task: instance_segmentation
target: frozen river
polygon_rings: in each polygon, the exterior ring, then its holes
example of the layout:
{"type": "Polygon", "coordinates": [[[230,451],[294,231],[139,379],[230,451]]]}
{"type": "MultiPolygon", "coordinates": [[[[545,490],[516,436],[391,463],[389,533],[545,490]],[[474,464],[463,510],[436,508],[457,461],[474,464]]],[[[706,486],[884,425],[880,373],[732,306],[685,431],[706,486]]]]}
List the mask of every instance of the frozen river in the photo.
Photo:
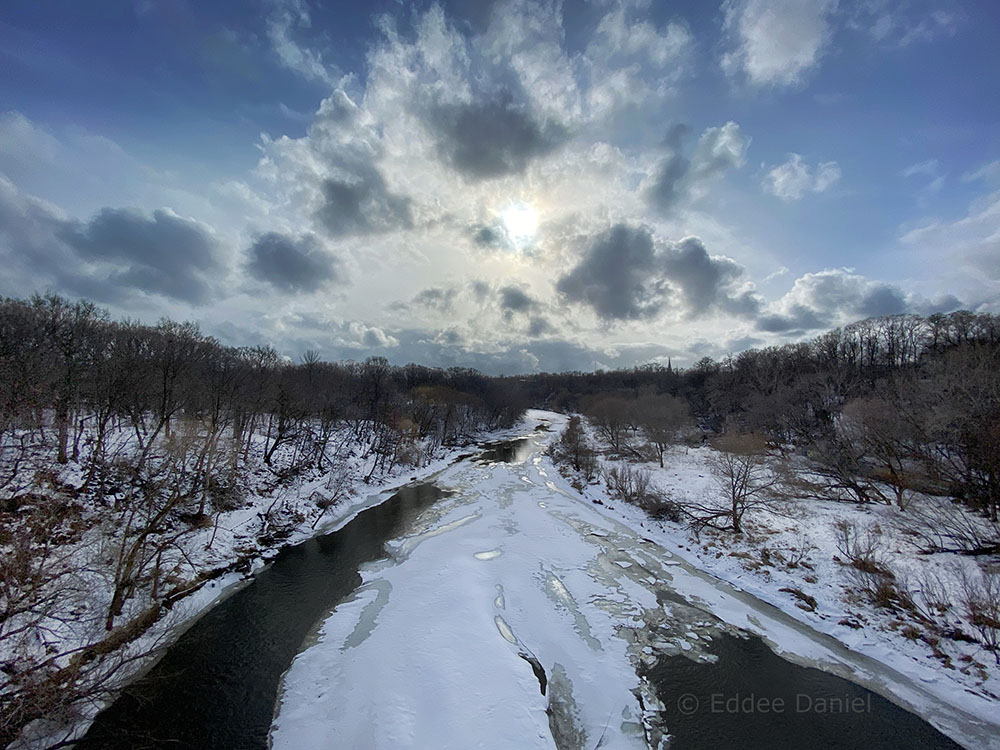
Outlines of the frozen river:
{"type": "MultiPolygon", "coordinates": [[[[101,716],[88,736],[91,747],[273,747],[277,750],[309,748],[583,748],[666,747],[669,733],[673,748],[942,748],[958,746],[904,705],[970,746],[987,747],[997,739],[970,717],[939,704],[919,686],[811,631],[782,613],[695,570],[682,560],[576,496],[543,455],[552,433],[543,428],[454,464],[426,484],[414,486],[361,513],[337,531],[288,550],[250,584],[218,605],[184,634],[155,669],[101,716]]],[[[560,423],[558,415],[534,412],[534,423],[560,423]]]]}

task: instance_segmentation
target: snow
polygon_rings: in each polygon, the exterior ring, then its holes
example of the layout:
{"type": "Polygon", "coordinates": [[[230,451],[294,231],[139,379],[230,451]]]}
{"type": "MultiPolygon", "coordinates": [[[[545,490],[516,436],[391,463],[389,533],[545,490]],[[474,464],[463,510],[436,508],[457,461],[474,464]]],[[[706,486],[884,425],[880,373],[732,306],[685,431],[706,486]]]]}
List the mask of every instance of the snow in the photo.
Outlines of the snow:
{"type": "MultiPolygon", "coordinates": [[[[790,596],[776,591],[787,582],[746,571],[735,558],[696,547],[682,527],[653,523],[638,509],[609,502],[598,487],[587,487],[583,498],[559,473],[542,451],[558,434],[566,417],[532,410],[528,426],[546,421],[552,431],[531,434],[531,452],[518,465],[458,463],[437,474],[435,484],[454,493],[437,502],[404,537],[390,544],[390,558],[362,569],[363,585],[319,625],[315,639],[298,655],[284,677],[271,736],[274,749],[342,746],[398,748],[554,747],[553,735],[607,748],[646,747],[646,734],[654,747],[664,740],[644,717],[654,714],[659,703],[636,670],[659,654],[682,653],[691,659],[713,660],[703,649],[714,634],[742,629],[759,635],[786,658],[849,678],[912,710],[970,748],[1000,748],[1000,734],[995,699],[944,672],[939,662],[915,659],[900,636],[868,628],[860,632],[837,624],[838,591],[832,571],[817,569],[822,584],[809,590],[820,602],[817,613],[804,613],[790,596]],[[543,696],[538,668],[549,683],[543,696]],[[731,579],[732,585],[700,568],[731,579]]],[[[713,493],[702,452],[690,451],[684,461],[672,455],[667,471],[674,492],[713,493]]]]}

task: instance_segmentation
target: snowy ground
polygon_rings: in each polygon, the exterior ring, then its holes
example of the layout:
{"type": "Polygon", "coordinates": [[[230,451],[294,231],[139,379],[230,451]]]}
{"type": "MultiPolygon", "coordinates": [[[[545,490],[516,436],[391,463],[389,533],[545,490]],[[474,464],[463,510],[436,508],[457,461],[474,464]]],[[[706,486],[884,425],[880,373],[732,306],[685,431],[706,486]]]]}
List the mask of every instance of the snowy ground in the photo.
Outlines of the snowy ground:
{"type": "MultiPolygon", "coordinates": [[[[940,663],[914,659],[891,638],[869,629],[857,631],[835,624],[839,617],[801,612],[786,595],[774,594],[781,581],[755,578],[732,558],[716,564],[714,572],[734,579],[739,589],[699,570],[715,557],[702,551],[698,558],[681,528],[659,528],[634,508],[595,504],[575,491],[542,452],[566,421],[562,415],[530,411],[528,423],[549,422],[552,431],[532,434],[524,460],[510,464],[457,463],[437,475],[434,483],[453,492],[421,517],[418,528],[391,545],[391,557],[362,570],[364,584],[320,625],[313,642],[299,654],[286,674],[272,731],[273,748],[368,747],[505,747],[600,746],[604,748],[658,746],[657,726],[646,718],[658,708],[653,691],[636,673],[658,653],[712,659],[704,648],[713,635],[737,627],[760,635],[788,659],[848,677],[908,708],[968,747],[1000,748],[995,701],[942,674],[940,663]],[[740,588],[773,602],[774,608],[740,588]]],[[[677,482],[693,492],[703,491],[692,462],[691,472],[676,466],[677,482]]],[[[833,607],[834,592],[821,603],[833,607]]],[[[599,488],[585,490],[598,500],[599,488]]]]}
{"type": "MultiPolygon", "coordinates": [[[[940,587],[953,605],[941,618],[969,635],[975,632],[962,614],[959,599],[963,576],[977,577],[980,565],[997,564],[991,560],[948,553],[920,554],[919,542],[907,531],[909,519],[921,503],[942,503],[941,498],[912,497],[908,512],[886,505],[859,506],[842,502],[787,498],[747,513],[743,536],[709,530],[695,536],[684,524],[652,520],[640,509],[625,503],[610,503],[600,481],[583,488],[583,496],[606,504],[602,510],[690,560],[693,565],[774,606],[810,628],[829,635],[853,651],[893,668],[925,687],[939,699],[993,721],[1000,722],[1000,672],[993,655],[979,643],[941,638],[936,649],[921,638],[923,627],[903,613],[877,608],[858,595],[852,568],[846,564],[837,543],[837,524],[845,521],[876,533],[884,559],[900,581],[919,597],[921,586],[930,579],[940,587]],[[815,600],[814,610],[789,590],[799,591],[815,600]]],[[[712,448],[675,446],[665,455],[663,470],[655,463],[644,464],[660,492],[681,503],[688,499],[704,504],[707,497],[725,501],[707,463],[712,448]]]]}

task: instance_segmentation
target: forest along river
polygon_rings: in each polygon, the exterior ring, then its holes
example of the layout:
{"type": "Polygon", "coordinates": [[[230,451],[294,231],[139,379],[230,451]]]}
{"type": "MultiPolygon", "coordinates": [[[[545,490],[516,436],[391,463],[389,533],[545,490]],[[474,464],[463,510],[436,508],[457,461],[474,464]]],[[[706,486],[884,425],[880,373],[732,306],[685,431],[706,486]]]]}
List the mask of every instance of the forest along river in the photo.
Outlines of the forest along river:
{"type": "Polygon", "coordinates": [[[545,438],[538,432],[518,440],[495,444],[437,474],[433,483],[409,486],[330,533],[285,550],[248,584],[204,615],[173,644],[156,666],[99,715],[80,747],[261,748],[281,748],[456,747],[661,747],[682,748],[959,748],[929,724],[869,689],[829,673],[837,670],[921,710],[945,728],[986,748],[989,730],[962,713],[943,707],[900,676],[861,659],[768,606],[713,580],[570,494],[560,477],[549,477],[541,462],[545,438]],[[719,619],[716,610],[731,622],[752,623],[772,638],[796,643],[794,663],[776,655],[763,640],[719,619]]]}

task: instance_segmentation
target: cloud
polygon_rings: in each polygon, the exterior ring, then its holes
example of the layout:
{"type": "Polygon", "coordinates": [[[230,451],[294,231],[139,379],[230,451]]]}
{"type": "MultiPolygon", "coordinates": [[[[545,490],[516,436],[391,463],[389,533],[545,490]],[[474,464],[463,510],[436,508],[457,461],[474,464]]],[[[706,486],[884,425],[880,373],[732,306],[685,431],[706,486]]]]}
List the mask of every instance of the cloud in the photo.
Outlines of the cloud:
{"type": "Polygon", "coordinates": [[[399,339],[387,333],[381,328],[372,326],[368,326],[362,323],[355,322],[350,324],[349,330],[353,333],[364,347],[375,348],[392,348],[399,345],[399,339]]]}
{"type": "Polygon", "coordinates": [[[825,191],[839,180],[841,176],[840,168],[836,161],[818,163],[814,169],[802,161],[801,154],[790,153],[786,162],[776,166],[767,172],[762,182],[763,189],[773,195],[785,201],[793,201],[801,199],[806,193],[820,193],[825,191]]]}
{"type": "Polygon", "coordinates": [[[487,282],[480,280],[475,280],[470,283],[470,286],[477,300],[482,301],[487,297],[491,290],[490,286],[487,282]]]}
{"type": "Polygon", "coordinates": [[[662,266],[665,277],[678,289],[688,317],[697,317],[713,309],[740,316],[753,316],[762,304],[752,289],[734,293],[730,287],[744,275],[743,267],[731,259],[723,257],[711,257],[698,237],[688,237],[674,244],[662,253],[662,266]]]}
{"type": "Polygon", "coordinates": [[[735,289],[744,272],[742,267],[730,258],[709,256],[700,238],[689,237],[673,243],[657,243],[649,227],[618,224],[603,232],[593,239],[577,266],[557,280],[557,289],[567,300],[587,304],[604,320],[637,320],[655,317],[668,305],[692,318],[714,311],[750,317],[759,309],[761,303],[751,289],[735,289]]]}
{"type": "Polygon", "coordinates": [[[106,262],[117,267],[110,272],[109,280],[122,285],[195,303],[207,302],[212,285],[209,276],[220,269],[217,242],[206,227],[193,220],[180,217],[169,209],[157,209],[149,217],[138,210],[105,208],[86,224],[72,223],[64,226],[58,234],[85,260],[106,262]]]}
{"type": "Polygon", "coordinates": [[[331,236],[374,234],[413,226],[410,198],[392,192],[387,188],[384,178],[376,169],[366,170],[355,179],[325,179],[321,184],[322,205],[316,210],[316,217],[331,236]]]}
{"type": "Polygon", "coordinates": [[[413,303],[428,308],[437,310],[441,312],[448,312],[452,309],[454,300],[457,294],[457,289],[450,287],[446,288],[440,287],[435,287],[422,290],[413,298],[413,303]]]}
{"type": "Polygon", "coordinates": [[[595,238],[577,266],[557,281],[557,289],[567,300],[589,304],[601,318],[612,320],[632,320],[653,317],[661,310],[665,289],[663,282],[655,277],[656,259],[651,231],[644,227],[633,228],[625,224],[617,224],[595,238]]]}
{"type": "Polygon", "coordinates": [[[979,180],[987,182],[1000,182],[1000,160],[996,160],[963,174],[961,178],[963,182],[971,182],[979,180]]]}
{"type": "Polygon", "coordinates": [[[263,134],[261,147],[264,155],[257,168],[257,175],[270,183],[271,190],[279,199],[276,203],[290,226],[299,225],[304,218],[313,221],[318,229],[331,238],[379,234],[414,227],[413,200],[388,182],[384,170],[385,146],[380,128],[365,109],[358,106],[344,90],[338,88],[322,102],[305,137],[294,139],[284,136],[275,140],[263,134]]]}
{"type": "Polygon", "coordinates": [[[316,291],[330,281],[343,281],[338,259],[323,249],[315,236],[310,234],[295,237],[275,232],[270,232],[257,237],[249,247],[247,269],[251,276],[280,290],[295,293],[316,291]]]}
{"type": "Polygon", "coordinates": [[[501,288],[498,292],[500,299],[500,306],[502,310],[512,312],[526,312],[535,308],[538,304],[532,297],[522,290],[514,286],[509,285],[501,288]]]}
{"type": "MultiPolygon", "coordinates": [[[[254,320],[245,342],[268,338],[285,348],[301,341],[329,356],[361,357],[377,346],[396,360],[479,366],[499,371],[627,365],[673,352],[675,364],[689,339],[704,339],[723,349],[759,339],[772,343],[869,313],[949,308],[956,297],[923,301],[895,286],[872,281],[814,280],[767,305],[749,279],[788,290],[794,282],[764,276],[788,258],[787,236],[764,240],[752,204],[735,192],[749,153],[750,135],[734,121],[707,120],[719,127],[665,128],[682,117],[689,98],[674,98],[680,86],[711,84],[698,68],[713,42],[702,38],[702,17],[690,28],[673,13],[644,2],[567,3],[500,0],[473,25],[452,17],[440,3],[377,16],[357,74],[337,79],[331,60],[360,59],[355,50],[325,48],[318,6],[310,0],[265,0],[260,44],[306,81],[271,68],[271,78],[293,84],[280,96],[293,110],[248,100],[242,115],[277,131],[261,138],[258,169],[197,191],[206,198],[179,199],[183,177],[163,171],[115,181],[121,162],[109,149],[97,181],[117,186],[110,196],[77,179],[64,192],[31,176],[76,158],[72,126],[59,126],[56,142],[14,117],[0,118],[0,169],[7,165],[22,191],[44,196],[68,208],[68,215],[42,201],[14,200],[0,219],[3,292],[44,289],[116,300],[124,314],[190,316],[188,300],[220,300],[196,313],[206,326],[223,318],[254,320]],[[103,206],[134,205],[143,208],[123,217],[109,211],[104,224],[133,228],[138,243],[193,214],[206,220],[207,263],[181,256],[175,263],[136,250],[99,250],[66,240],[66,228],[97,237],[103,206]],[[538,230],[529,243],[512,243],[504,224],[506,210],[524,204],[538,212],[538,230]],[[312,81],[328,94],[302,126],[297,122],[312,81]],[[293,310],[308,310],[322,324],[291,330],[281,322],[293,310]]],[[[801,23],[807,12],[784,13],[793,4],[735,0],[724,6],[729,36],[722,41],[736,79],[747,87],[792,85],[806,80],[827,51],[833,3],[816,2],[815,27],[801,23]]],[[[997,267],[996,222],[985,215],[975,225],[929,221],[912,239],[938,259],[956,247],[968,248],[953,263],[987,280],[997,267]]],[[[810,155],[767,164],[758,174],[786,201],[831,189],[836,165],[810,155]]],[[[820,243],[797,258],[817,269],[830,263],[831,243],[820,243]]],[[[797,106],[816,106],[808,91],[796,97],[797,106]]],[[[700,108],[698,122],[723,104],[700,108]]]]}
{"type": "Polygon", "coordinates": [[[528,335],[532,337],[537,337],[556,332],[555,328],[546,318],[539,316],[530,318],[528,330],[528,335]]]}
{"type": "Polygon", "coordinates": [[[815,273],[808,273],[797,279],[788,293],[770,307],[767,313],[759,317],[757,324],[759,330],[776,333],[822,329],[864,318],[909,313],[947,312],[962,307],[960,300],[950,295],[931,301],[914,294],[908,294],[897,286],[883,282],[873,281],[844,269],[830,269],[815,273]]]}
{"type": "Polygon", "coordinates": [[[669,130],[665,143],[667,152],[655,166],[644,187],[643,192],[647,202],[662,213],[668,213],[677,205],[692,196],[696,197],[703,192],[707,184],[727,170],[742,167],[751,140],[742,134],[737,123],[728,121],[724,126],[708,128],[701,134],[690,161],[681,154],[681,143],[687,131],[686,125],[675,125],[669,130]]]}
{"type": "Polygon", "coordinates": [[[43,129],[37,126],[20,112],[10,111],[0,113],[0,171],[16,179],[28,174],[33,166],[37,170],[39,162],[50,164],[54,162],[61,156],[64,149],[60,141],[43,129]]]}
{"type": "Polygon", "coordinates": [[[487,179],[523,173],[530,161],[549,154],[566,139],[566,129],[558,123],[541,121],[523,104],[515,104],[509,92],[502,92],[495,97],[466,103],[434,105],[427,117],[427,123],[436,138],[438,152],[443,160],[462,175],[471,179],[487,179]]]}
{"type": "Polygon", "coordinates": [[[933,221],[906,232],[900,238],[901,243],[909,248],[909,252],[922,251],[929,258],[939,259],[944,257],[949,259],[949,264],[972,276],[982,295],[996,298],[1000,293],[1000,190],[977,197],[970,206],[965,217],[951,222],[933,221]]]}
{"type": "Polygon", "coordinates": [[[298,73],[308,80],[313,80],[332,85],[336,83],[339,73],[335,67],[326,63],[321,53],[300,44],[294,38],[296,32],[308,30],[311,26],[311,16],[304,0],[274,0],[272,11],[265,24],[266,35],[281,65],[286,68],[298,73]]]}
{"type": "Polygon", "coordinates": [[[938,174],[939,167],[939,163],[937,159],[931,159],[913,164],[904,169],[900,174],[904,177],[911,177],[921,175],[933,177],[938,174]]]}
{"type": "MultiPolygon", "coordinates": [[[[54,206],[20,192],[9,180],[0,175],[0,251],[5,255],[8,272],[34,287],[56,283],[60,289],[106,301],[119,301],[133,292],[144,292],[196,304],[208,302],[225,271],[221,246],[210,229],[201,223],[180,216],[169,209],[158,209],[149,214],[133,209],[104,208],[86,222],[63,216],[54,206]]],[[[24,286],[10,293],[24,294],[24,286]]]]}
{"type": "Polygon", "coordinates": [[[659,28],[649,20],[635,17],[631,10],[623,5],[609,11],[599,22],[580,59],[587,74],[585,97],[590,116],[597,119],[611,116],[628,107],[638,106],[655,98],[664,99],[673,93],[673,89],[688,71],[692,56],[693,36],[685,26],[677,22],[668,22],[659,28]]]}
{"type": "Polygon", "coordinates": [[[757,86],[787,86],[800,83],[807,72],[816,65],[824,52],[830,37],[830,17],[836,7],[836,0],[728,0],[724,5],[724,30],[729,39],[731,48],[722,58],[723,69],[732,76],[741,71],[751,84],[757,86]]]}
{"type": "Polygon", "coordinates": [[[965,19],[962,13],[953,8],[943,9],[939,3],[920,0],[870,0],[855,6],[848,23],[851,28],[866,34],[874,41],[882,45],[899,48],[918,43],[925,43],[955,35],[965,19]]]}
{"type": "Polygon", "coordinates": [[[501,231],[492,227],[480,225],[474,228],[472,234],[473,240],[477,246],[484,247],[494,247],[500,245],[504,239],[501,231]]]}

